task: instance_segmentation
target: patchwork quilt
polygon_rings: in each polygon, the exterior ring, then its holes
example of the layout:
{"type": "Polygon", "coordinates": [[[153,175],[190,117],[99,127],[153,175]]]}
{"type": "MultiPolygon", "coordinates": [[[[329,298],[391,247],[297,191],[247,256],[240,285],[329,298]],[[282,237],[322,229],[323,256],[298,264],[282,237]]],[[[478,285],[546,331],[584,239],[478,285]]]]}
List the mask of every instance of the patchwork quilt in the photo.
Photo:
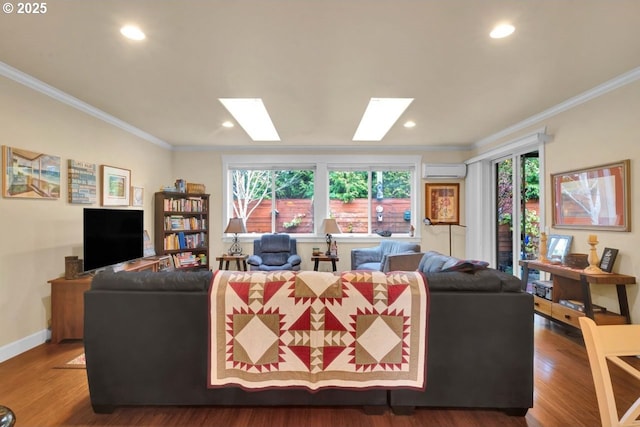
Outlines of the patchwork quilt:
{"type": "Polygon", "coordinates": [[[234,385],[247,389],[261,389],[277,387],[294,387],[315,390],[326,388],[364,389],[369,388],[401,388],[424,389],[426,378],[425,372],[429,295],[424,276],[418,272],[401,272],[349,271],[337,273],[306,271],[243,272],[239,271],[216,271],[210,291],[210,333],[208,383],[209,388],[234,385]]]}

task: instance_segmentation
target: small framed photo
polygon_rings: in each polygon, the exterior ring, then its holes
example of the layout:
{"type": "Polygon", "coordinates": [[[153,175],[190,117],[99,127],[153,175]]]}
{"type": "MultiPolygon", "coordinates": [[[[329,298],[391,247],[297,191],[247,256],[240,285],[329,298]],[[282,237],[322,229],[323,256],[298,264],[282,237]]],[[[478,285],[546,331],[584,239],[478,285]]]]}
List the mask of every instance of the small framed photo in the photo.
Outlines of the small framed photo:
{"type": "Polygon", "coordinates": [[[131,206],[137,207],[141,207],[144,206],[144,190],[142,187],[138,187],[132,186],[131,189],[131,206]]]}
{"type": "Polygon", "coordinates": [[[451,224],[456,225],[460,222],[459,199],[459,183],[437,184],[426,183],[425,186],[425,216],[430,219],[432,224],[451,224]]]}
{"type": "Polygon", "coordinates": [[[101,166],[102,192],[102,206],[129,206],[130,202],[130,192],[131,170],[104,165],[101,166]]]}
{"type": "Polygon", "coordinates": [[[608,248],[605,247],[601,258],[599,267],[602,271],[610,273],[612,271],[614,263],[618,253],[618,249],[608,248]]]}

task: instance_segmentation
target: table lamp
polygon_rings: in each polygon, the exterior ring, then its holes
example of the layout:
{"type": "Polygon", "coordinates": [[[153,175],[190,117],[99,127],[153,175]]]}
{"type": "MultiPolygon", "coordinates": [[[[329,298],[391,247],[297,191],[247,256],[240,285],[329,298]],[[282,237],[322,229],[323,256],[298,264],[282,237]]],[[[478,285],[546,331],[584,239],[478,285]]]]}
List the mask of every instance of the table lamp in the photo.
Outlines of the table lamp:
{"type": "Polygon", "coordinates": [[[242,248],[239,244],[238,237],[238,233],[247,233],[243,220],[240,218],[231,218],[224,232],[227,233],[234,233],[233,242],[228,252],[229,255],[238,255],[242,254],[242,248]]]}
{"type": "Polygon", "coordinates": [[[342,233],[335,219],[333,218],[327,218],[323,220],[321,227],[321,232],[326,233],[327,250],[326,255],[331,255],[331,251],[332,235],[334,233],[342,233]]]}

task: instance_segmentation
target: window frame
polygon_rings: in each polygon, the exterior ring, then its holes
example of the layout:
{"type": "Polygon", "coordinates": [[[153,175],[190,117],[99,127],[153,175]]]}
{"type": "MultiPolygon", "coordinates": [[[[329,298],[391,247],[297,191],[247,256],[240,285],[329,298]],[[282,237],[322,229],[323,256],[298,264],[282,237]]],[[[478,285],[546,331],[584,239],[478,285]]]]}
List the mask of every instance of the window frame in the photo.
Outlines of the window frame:
{"type": "MultiPolygon", "coordinates": [[[[315,170],[314,195],[314,231],[310,233],[304,233],[296,234],[296,238],[301,241],[316,241],[322,234],[318,231],[323,219],[329,215],[329,170],[412,170],[411,197],[411,216],[415,229],[414,238],[420,238],[420,228],[418,224],[419,212],[421,155],[356,155],[350,156],[347,164],[344,155],[314,155],[310,161],[310,155],[222,155],[222,198],[223,214],[221,220],[222,230],[233,215],[232,201],[233,197],[229,170],[234,169],[292,170],[311,169],[315,170]]],[[[339,237],[357,240],[377,240],[381,237],[372,232],[368,234],[360,233],[341,233],[339,237]]],[[[248,233],[240,236],[240,238],[249,236],[253,239],[260,234],[254,233],[248,233]]],[[[409,234],[402,233],[397,236],[409,238],[409,234]]]]}

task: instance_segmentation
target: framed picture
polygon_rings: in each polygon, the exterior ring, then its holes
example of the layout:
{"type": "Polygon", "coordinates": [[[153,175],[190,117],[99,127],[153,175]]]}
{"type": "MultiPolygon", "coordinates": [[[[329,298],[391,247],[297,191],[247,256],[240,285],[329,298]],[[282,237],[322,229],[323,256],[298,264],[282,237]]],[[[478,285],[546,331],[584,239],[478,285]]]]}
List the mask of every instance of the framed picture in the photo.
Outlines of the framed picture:
{"type": "Polygon", "coordinates": [[[131,206],[140,207],[144,206],[143,199],[144,191],[142,187],[138,187],[132,186],[131,189],[131,206]]]}
{"type": "Polygon", "coordinates": [[[608,248],[605,247],[601,258],[599,268],[604,271],[610,273],[612,270],[618,253],[618,249],[608,248]]]}
{"type": "Polygon", "coordinates": [[[102,190],[102,206],[129,206],[130,202],[130,193],[131,171],[127,169],[123,169],[110,166],[102,165],[101,168],[102,190]]]}
{"type": "Polygon", "coordinates": [[[425,186],[425,216],[430,219],[432,224],[452,224],[456,225],[460,223],[459,206],[459,183],[447,183],[439,184],[427,183],[425,186]]]}
{"type": "Polygon", "coordinates": [[[97,198],[96,171],[96,164],[69,159],[68,162],[68,201],[72,204],[92,204],[96,202],[97,198]]]}
{"type": "Polygon", "coordinates": [[[552,261],[557,261],[563,263],[566,256],[569,252],[571,245],[573,236],[568,235],[564,235],[550,234],[548,237],[547,248],[547,258],[552,261]]]}
{"type": "Polygon", "coordinates": [[[579,170],[555,174],[551,174],[553,215],[552,220],[554,227],[559,228],[602,229],[616,231],[630,231],[630,180],[629,176],[630,162],[628,159],[620,162],[579,170]]]}
{"type": "Polygon", "coordinates": [[[56,199],[60,198],[60,171],[61,161],[60,157],[3,145],[2,150],[2,172],[3,196],[9,198],[56,199]]]}
{"type": "Polygon", "coordinates": [[[143,239],[143,253],[144,257],[148,257],[156,255],[153,242],[151,240],[149,234],[147,230],[144,230],[143,239]]]}

